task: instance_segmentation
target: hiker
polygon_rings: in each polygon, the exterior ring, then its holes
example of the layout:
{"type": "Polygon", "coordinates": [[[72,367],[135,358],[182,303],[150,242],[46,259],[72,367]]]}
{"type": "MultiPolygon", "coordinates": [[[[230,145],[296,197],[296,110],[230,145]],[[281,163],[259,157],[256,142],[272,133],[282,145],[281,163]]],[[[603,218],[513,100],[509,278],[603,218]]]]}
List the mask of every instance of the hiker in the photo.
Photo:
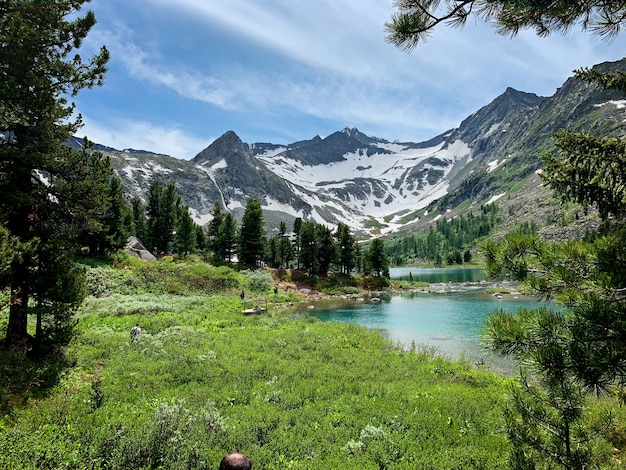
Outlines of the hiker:
{"type": "Polygon", "coordinates": [[[140,325],[141,324],[137,323],[136,324],[130,331],[130,336],[131,342],[137,339],[137,337],[141,334],[141,330],[140,325]]]}
{"type": "Polygon", "coordinates": [[[219,467],[219,470],[252,470],[252,463],[250,459],[245,455],[239,452],[233,452],[226,455],[222,460],[219,467]]]}

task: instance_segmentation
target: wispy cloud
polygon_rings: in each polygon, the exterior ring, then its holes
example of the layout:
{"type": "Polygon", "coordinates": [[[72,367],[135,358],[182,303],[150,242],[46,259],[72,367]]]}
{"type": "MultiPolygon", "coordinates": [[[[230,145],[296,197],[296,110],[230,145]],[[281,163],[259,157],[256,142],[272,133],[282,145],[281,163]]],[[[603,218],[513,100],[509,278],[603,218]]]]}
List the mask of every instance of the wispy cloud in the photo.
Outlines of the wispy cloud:
{"type": "Polygon", "coordinates": [[[162,86],[174,91],[182,97],[207,103],[226,109],[231,108],[232,94],[221,80],[211,76],[206,76],[186,64],[175,69],[169,59],[162,56],[159,51],[151,51],[141,48],[136,42],[137,35],[121,24],[114,31],[101,32],[91,41],[99,41],[106,44],[112,55],[113,59],[120,62],[131,77],[137,80],[158,86],[162,86]]]}
{"type": "Polygon", "coordinates": [[[77,134],[82,137],[86,135],[92,142],[100,143],[121,150],[129,149],[153,151],[178,158],[188,159],[192,158],[209,145],[215,137],[208,139],[199,139],[176,127],[163,127],[147,122],[123,120],[107,122],[94,121],[88,118],[84,120],[84,125],[77,134]]]}
{"type": "Polygon", "coordinates": [[[198,21],[205,22],[208,28],[217,25],[228,30],[258,47],[273,51],[291,60],[316,68],[330,69],[347,74],[359,74],[375,65],[366,57],[375,50],[382,51],[391,49],[384,41],[383,27],[384,21],[391,11],[391,3],[386,4],[376,0],[346,1],[336,1],[296,2],[289,0],[260,1],[256,0],[230,0],[226,2],[208,2],[204,0],[182,0],[173,5],[170,0],[148,0],[153,4],[163,8],[175,8],[179,13],[191,15],[198,21]]]}
{"type": "MultiPolygon", "coordinates": [[[[295,2],[291,0],[239,0],[219,1],[197,0],[137,0],[130,4],[117,0],[93,4],[100,22],[92,41],[106,44],[112,52],[111,71],[97,109],[101,116],[107,113],[106,106],[115,107],[115,116],[126,113],[128,122],[143,123],[151,129],[183,129],[186,136],[216,134],[231,128],[245,138],[284,143],[311,137],[310,129],[316,125],[323,126],[319,134],[351,123],[370,134],[398,140],[425,140],[459,124],[461,120],[498,96],[508,86],[546,96],[554,93],[575,68],[622,57],[613,51],[626,49],[626,37],[610,45],[583,33],[542,39],[527,31],[512,39],[496,35],[494,29],[479,22],[469,22],[463,30],[439,28],[427,43],[409,54],[384,42],[384,25],[393,10],[392,3],[378,0],[295,2]]],[[[147,149],[174,154],[160,146],[147,149]]],[[[92,122],[100,121],[103,130],[105,121],[92,115],[92,122]]],[[[87,117],[92,109],[80,110],[87,117]]]]}

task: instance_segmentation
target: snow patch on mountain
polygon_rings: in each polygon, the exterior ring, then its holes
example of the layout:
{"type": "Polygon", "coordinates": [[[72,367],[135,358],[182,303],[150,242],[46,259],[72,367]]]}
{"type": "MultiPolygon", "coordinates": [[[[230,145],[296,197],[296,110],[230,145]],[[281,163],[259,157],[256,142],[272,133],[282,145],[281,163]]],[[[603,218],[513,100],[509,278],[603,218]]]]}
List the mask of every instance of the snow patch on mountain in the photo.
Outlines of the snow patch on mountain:
{"type": "Polygon", "coordinates": [[[290,215],[294,217],[304,217],[304,214],[300,211],[295,210],[292,206],[286,203],[281,203],[281,202],[269,197],[266,197],[264,202],[263,207],[266,210],[281,212],[290,215]]]}
{"type": "Polygon", "coordinates": [[[492,204],[505,195],[507,193],[500,193],[502,194],[495,195],[488,200],[485,204],[486,205],[492,204]]]}
{"type": "Polygon", "coordinates": [[[418,148],[404,144],[387,142],[377,143],[377,147],[385,150],[390,153],[369,153],[366,147],[343,154],[343,160],[326,164],[308,165],[288,156],[287,152],[276,149],[255,156],[261,161],[274,173],[288,182],[299,195],[314,207],[316,202],[309,200],[311,196],[296,188],[301,188],[311,193],[321,193],[330,195],[362,213],[364,217],[383,217],[405,210],[415,210],[425,206],[446,194],[449,184],[446,178],[457,160],[471,156],[471,150],[464,141],[458,140],[450,144],[443,142],[431,147],[418,148]]]}
{"type": "Polygon", "coordinates": [[[497,159],[493,161],[487,163],[487,172],[490,173],[500,166],[505,163],[506,159],[499,160],[497,159]]]}
{"type": "Polygon", "coordinates": [[[611,100],[609,101],[593,105],[596,107],[602,107],[607,105],[610,104],[614,105],[617,109],[621,109],[626,108],[626,100],[611,100]]]}

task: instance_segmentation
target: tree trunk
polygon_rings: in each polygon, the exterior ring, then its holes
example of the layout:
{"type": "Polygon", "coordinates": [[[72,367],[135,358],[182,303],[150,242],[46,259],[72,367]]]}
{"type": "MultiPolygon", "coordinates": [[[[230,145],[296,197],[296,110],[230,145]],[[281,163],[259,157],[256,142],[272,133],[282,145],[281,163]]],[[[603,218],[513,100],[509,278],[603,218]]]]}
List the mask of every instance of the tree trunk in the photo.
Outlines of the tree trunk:
{"type": "Polygon", "coordinates": [[[27,327],[28,313],[28,304],[30,292],[30,281],[29,258],[25,257],[21,262],[16,260],[13,264],[12,271],[11,293],[9,319],[6,332],[5,345],[10,348],[20,347],[26,344],[28,337],[27,327]]]}

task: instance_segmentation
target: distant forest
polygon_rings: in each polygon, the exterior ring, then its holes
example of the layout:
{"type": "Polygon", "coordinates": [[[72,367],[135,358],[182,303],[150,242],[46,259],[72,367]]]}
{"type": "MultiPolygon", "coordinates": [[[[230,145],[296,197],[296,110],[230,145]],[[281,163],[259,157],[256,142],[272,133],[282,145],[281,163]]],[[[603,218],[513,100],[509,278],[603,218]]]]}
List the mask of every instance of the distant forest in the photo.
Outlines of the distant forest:
{"type": "Polygon", "coordinates": [[[488,235],[499,221],[498,214],[498,207],[494,204],[480,206],[479,214],[470,213],[449,219],[443,217],[436,221],[427,232],[408,235],[398,238],[393,242],[387,242],[385,246],[386,253],[392,264],[400,266],[418,262],[427,262],[438,266],[445,265],[461,265],[472,260],[471,248],[475,246],[478,240],[488,235]]]}

